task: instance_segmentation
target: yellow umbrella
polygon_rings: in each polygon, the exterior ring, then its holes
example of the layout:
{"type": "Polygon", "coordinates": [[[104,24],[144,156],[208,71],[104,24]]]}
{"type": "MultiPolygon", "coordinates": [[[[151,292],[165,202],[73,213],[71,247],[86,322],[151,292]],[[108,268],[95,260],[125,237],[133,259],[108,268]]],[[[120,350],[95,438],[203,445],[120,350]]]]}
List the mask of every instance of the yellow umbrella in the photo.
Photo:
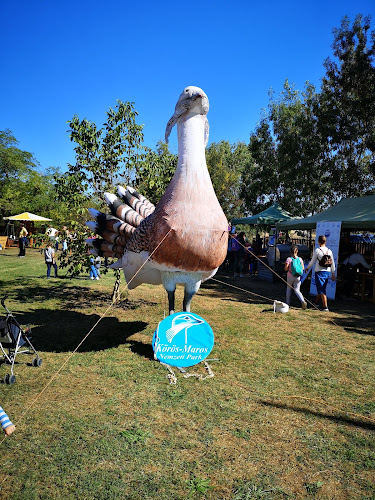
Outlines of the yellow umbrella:
{"type": "Polygon", "coordinates": [[[51,221],[52,219],[47,218],[36,215],[29,212],[25,212],[20,214],[3,218],[6,220],[10,220],[29,221],[51,221]]]}

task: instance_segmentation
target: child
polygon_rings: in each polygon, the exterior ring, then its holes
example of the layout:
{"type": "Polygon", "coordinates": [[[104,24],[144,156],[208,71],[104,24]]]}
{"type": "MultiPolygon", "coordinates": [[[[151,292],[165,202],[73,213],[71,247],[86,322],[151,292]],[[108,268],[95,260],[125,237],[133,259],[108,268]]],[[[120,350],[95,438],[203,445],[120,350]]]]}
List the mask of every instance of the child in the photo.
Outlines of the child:
{"type": "Polygon", "coordinates": [[[89,259],[90,263],[90,277],[92,280],[97,279],[95,280],[99,280],[99,278],[96,267],[95,266],[95,260],[92,254],[89,259]]]}
{"type": "Polygon", "coordinates": [[[15,427],[10,420],[8,416],[4,411],[0,405],[0,422],[6,436],[10,435],[15,431],[15,427]]]}
{"type": "Polygon", "coordinates": [[[58,277],[57,266],[55,258],[55,253],[53,248],[51,242],[49,242],[44,252],[45,254],[45,262],[47,266],[47,279],[51,278],[50,277],[51,267],[52,265],[54,267],[55,275],[56,279],[58,277]]]}
{"type": "Polygon", "coordinates": [[[100,277],[100,270],[101,262],[101,258],[100,256],[96,256],[95,261],[95,267],[97,271],[98,276],[100,277]]]}

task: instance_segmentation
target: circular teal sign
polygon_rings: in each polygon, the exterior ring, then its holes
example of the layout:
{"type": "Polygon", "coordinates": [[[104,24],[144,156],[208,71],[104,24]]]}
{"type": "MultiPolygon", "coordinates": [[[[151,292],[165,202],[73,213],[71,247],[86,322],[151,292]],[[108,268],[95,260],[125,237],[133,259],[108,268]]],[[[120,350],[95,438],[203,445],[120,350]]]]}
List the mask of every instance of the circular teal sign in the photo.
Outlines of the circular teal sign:
{"type": "Polygon", "coordinates": [[[182,367],[188,367],[199,363],[205,359],[210,353],[214,344],[214,334],[209,324],[202,318],[196,314],[184,312],[180,312],[169,316],[160,322],[154,334],[152,344],[155,356],[160,361],[173,366],[182,367]]]}

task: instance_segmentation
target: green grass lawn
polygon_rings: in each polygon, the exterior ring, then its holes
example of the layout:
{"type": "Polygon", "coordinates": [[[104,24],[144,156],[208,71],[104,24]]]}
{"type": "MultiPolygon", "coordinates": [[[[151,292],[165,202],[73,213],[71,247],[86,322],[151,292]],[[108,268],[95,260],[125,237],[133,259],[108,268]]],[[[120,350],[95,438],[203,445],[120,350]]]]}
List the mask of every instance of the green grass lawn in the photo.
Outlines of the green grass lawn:
{"type": "MultiPolygon", "coordinates": [[[[17,258],[17,248],[0,252],[0,295],[9,294],[7,304],[21,324],[32,324],[32,342],[44,361],[39,369],[28,365],[32,358],[19,356],[15,372],[17,380],[14,386],[2,384],[1,404],[17,427],[15,434],[1,442],[0,497],[10,499],[242,499],[316,498],[329,499],[375,499],[374,305],[367,303],[332,304],[330,313],[294,308],[287,314],[273,314],[272,302],[212,280],[204,285],[193,300],[192,310],[210,322],[215,334],[215,345],[210,357],[215,377],[204,380],[185,378],[178,371],[176,386],[168,383],[166,367],[153,360],[151,342],[156,326],[166,313],[167,301],[163,288],[144,285],[130,292],[124,291],[121,302],[107,312],[76,353],[71,354],[109,306],[114,280],[112,271],[98,282],[86,279],[45,279],[46,267],[38,250],[28,249],[24,259],[17,258]]],[[[271,299],[284,299],[284,284],[268,284],[246,278],[235,284],[271,299]]],[[[10,369],[4,362],[0,367],[0,380],[10,369]]],[[[205,367],[200,365],[191,370],[206,375],[205,367]]],[[[182,290],[178,290],[177,306],[182,303],[182,290]]],[[[235,283],[224,274],[219,280],[235,283]]]]}

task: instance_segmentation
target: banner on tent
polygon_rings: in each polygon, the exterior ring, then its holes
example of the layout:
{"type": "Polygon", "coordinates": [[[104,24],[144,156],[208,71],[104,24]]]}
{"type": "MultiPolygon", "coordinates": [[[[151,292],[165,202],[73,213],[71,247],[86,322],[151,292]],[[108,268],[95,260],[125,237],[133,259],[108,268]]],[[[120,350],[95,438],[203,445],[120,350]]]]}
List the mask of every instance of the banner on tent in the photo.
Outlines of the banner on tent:
{"type": "MultiPolygon", "coordinates": [[[[337,271],[339,246],[340,241],[341,225],[341,221],[325,221],[323,222],[317,222],[316,231],[316,238],[314,250],[319,247],[318,238],[320,235],[324,235],[326,238],[326,245],[332,252],[337,271]]],[[[327,296],[330,300],[335,298],[336,286],[337,281],[332,281],[331,275],[327,286],[327,296]]],[[[312,269],[312,276],[310,288],[310,293],[313,295],[317,295],[317,292],[315,278],[315,271],[316,270],[312,269]]]]}

